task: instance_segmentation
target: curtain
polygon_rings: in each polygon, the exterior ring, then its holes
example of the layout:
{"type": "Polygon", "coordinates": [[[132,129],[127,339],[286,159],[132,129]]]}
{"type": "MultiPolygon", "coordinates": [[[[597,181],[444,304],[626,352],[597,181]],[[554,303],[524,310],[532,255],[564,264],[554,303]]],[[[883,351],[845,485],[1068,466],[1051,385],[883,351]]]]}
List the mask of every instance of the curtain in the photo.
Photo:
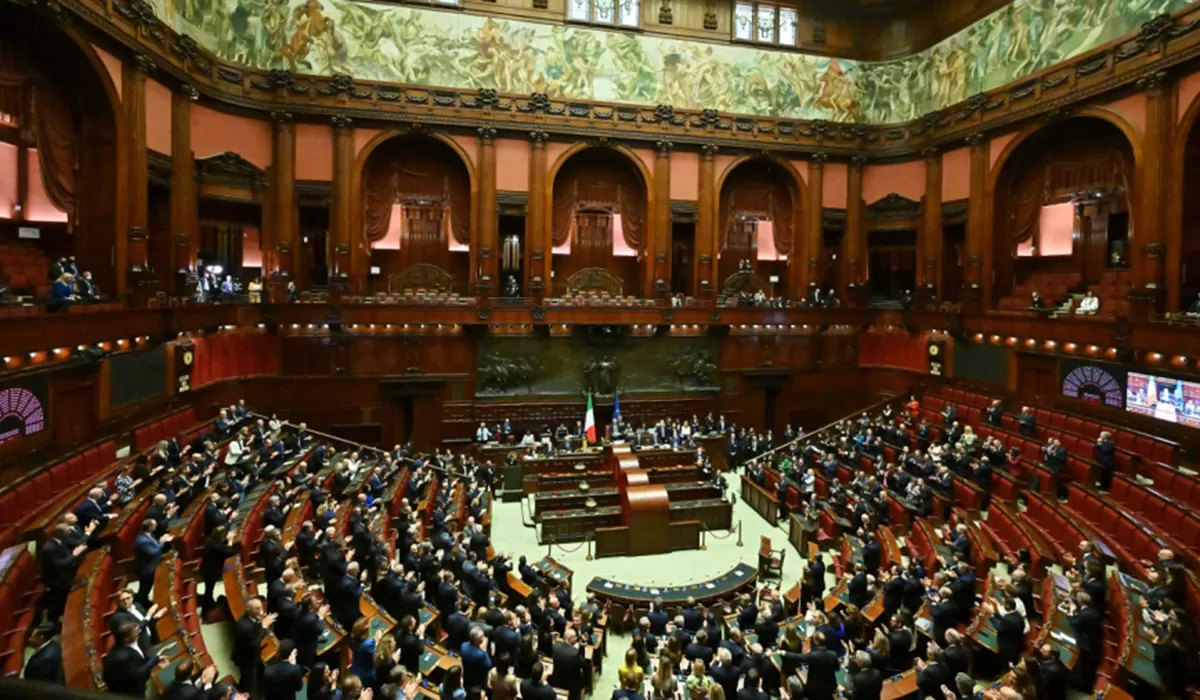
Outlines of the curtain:
{"type": "Polygon", "coordinates": [[[590,150],[570,159],[555,177],[552,207],[552,243],[555,248],[567,244],[576,212],[584,208],[598,209],[621,215],[622,231],[625,242],[631,249],[642,250],[646,219],[646,190],[639,172],[624,156],[610,151],[590,150]]]}
{"type": "Polygon", "coordinates": [[[738,168],[726,181],[722,187],[720,218],[720,246],[722,250],[726,247],[729,232],[736,218],[770,219],[773,223],[773,235],[776,251],[782,256],[791,252],[792,204],[792,192],[784,173],[780,172],[778,166],[760,161],[754,161],[738,168]]]}
{"type": "Polygon", "coordinates": [[[470,214],[471,200],[469,176],[458,155],[446,145],[431,139],[398,138],[382,146],[369,158],[364,175],[364,235],[370,243],[380,240],[387,234],[392,206],[400,200],[445,203],[449,206],[451,222],[450,231],[456,243],[468,246],[470,242],[470,214]]]}
{"type": "Polygon", "coordinates": [[[1013,185],[1010,198],[1011,216],[1011,244],[1014,245],[1032,240],[1037,234],[1041,209],[1045,201],[1045,174],[1043,168],[1036,168],[1024,174],[1023,178],[1013,185]]]}
{"type": "Polygon", "coordinates": [[[41,169],[45,192],[53,204],[68,214],[68,220],[74,223],[76,210],[76,176],[78,165],[77,129],[69,101],[55,89],[53,82],[28,68],[20,58],[15,43],[0,41],[0,83],[0,111],[16,117],[22,130],[32,130],[41,169]]]}

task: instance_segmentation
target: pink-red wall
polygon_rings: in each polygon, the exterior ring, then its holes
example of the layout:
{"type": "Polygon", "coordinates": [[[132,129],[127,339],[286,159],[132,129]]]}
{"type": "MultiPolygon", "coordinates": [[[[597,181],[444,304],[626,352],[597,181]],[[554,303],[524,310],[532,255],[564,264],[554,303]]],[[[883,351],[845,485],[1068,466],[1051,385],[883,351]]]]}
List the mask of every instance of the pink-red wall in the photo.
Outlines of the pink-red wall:
{"type": "Polygon", "coordinates": [[[262,268],[261,234],[259,230],[252,228],[246,228],[243,232],[242,263],[242,267],[257,268],[262,268]]]}
{"type": "Polygon", "coordinates": [[[322,181],[332,181],[333,175],[333,131],[331,126],[308,124],[296,124],[296,176],[297,180],[322,181]]]}
{"type": "Polygon", "coordinates": [[[122,98],[123,94],[122,68],[122,64],[120,60],[111,54],[92,44],[93,49],[102,62],[112,81],[118,98],[122,98]]]}
{"type": "Polygon", "coordinates": [[[670,195],[672,200],[694,202],[698,199],[699,172],[700,154],[695,152],[677,151],[671,154],[671,170],[670,195]]]}
{"type": "Polygon", "coordinates": [[[193,105],[190,114],[192,149],[196,158],[201,159],[225,152],[235,152],[259,168],[266,169],[272,163],[272,128],[269,122],[227,114],[198,105],[193,105]]]}
{"type": "Polygon", "coordinates": [[[942,201],[947,202],[968,199],[970,195],[970,152],[968,148],[962,148],[943,153],[942,166],[942,201]]]}
{"type": "Polygon", "coordinates": [[[157,81],[147,79],[145,91],[146,107],[146,139],[148,148],[161,154],[167,155],[171,154],[171,137],[172,121],[171,117],[172,103],[171,90],[157,81]]]}
{"type": "Polygon", "coordinates": [[[925,165],[923,159],[901,163],[880,165],[869,165],[864,168],[863,179],[863,201],[867,204],[873,203],[892,193],[897,194],[910,200],[919,201],[925,194],[925,165]]]}
{"type": "Polygon", "coordinates": [[[527,193],[529,186],[529,164],[531,145],[528,140],[508,139],[498,139],[495,144],[497,169],[497,191],[527,193]]]}
{"type": "Polygon", "coordinates": [[[847,196],[848,168],[846,163],[825,163],[823,170],[823,183],[822,202],[824,208],[842,209],[846,207],[847,196]]]}

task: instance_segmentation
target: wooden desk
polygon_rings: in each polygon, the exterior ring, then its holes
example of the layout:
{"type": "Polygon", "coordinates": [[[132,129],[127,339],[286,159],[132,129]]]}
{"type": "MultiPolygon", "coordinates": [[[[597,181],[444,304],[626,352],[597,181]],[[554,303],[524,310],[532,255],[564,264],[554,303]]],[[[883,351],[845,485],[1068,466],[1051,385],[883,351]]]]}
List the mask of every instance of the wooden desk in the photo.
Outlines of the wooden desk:
{"type": "Polygon", "coordinates": [[[741,499],[746,503],[767,521],[771,526],[776,526],[778,522],[779,505],[776,497],[768,492],[762,487],[752,481],[746,474],[742,474],[741,499]]]}
{"type": "Polygon", "coordinates": [[[789,518],[789,534],[788,538],[794,548],[803,556],[809,558],[810,545],[816,546],[819,529],[818,521],[801,518],[798,514],[792,513],[789,518]]]}
{"type": "Polygon", "coordinates": [[[699,521],[708,531],[721,530],[729,530],[732,526],[732,504],[719,498],[693,501],[686,501],[670,504],[670,516],[672,522],[691,520],[699,521]]]}
{"type": "Polygon", "coordinates": [[[710,605],[719,600],[732,599],[743,591],[754,587],[758,574],[757,568],[748,564],[742,564],[726,573],[710,580],[681,586],[661,587],[649,587],[621,583],[597,577],[587,584],[587,592],[595,594],[598,600],[645,607],[657,597],[662,599],[664,604],[675,605],[684,603],[690,598],[694,598],[699,604],[710,605]]]}
{"type": "Polygon", "coordinates": [[[551,588],[563,586],[569,594],[572,589],[573,570],[563,565],[551,556],[546,556],[531,565],[536,570],[546,579],[553,581],[553,586],[549,585],[544,588],[544,592],[548,592],[551,588]]]}

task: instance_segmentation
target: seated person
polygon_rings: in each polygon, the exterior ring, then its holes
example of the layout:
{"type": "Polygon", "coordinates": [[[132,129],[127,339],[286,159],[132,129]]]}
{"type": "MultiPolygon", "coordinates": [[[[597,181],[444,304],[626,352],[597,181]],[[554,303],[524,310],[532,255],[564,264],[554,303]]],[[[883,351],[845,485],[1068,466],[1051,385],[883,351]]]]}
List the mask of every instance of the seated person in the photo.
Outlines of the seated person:
{"type": "Polygon", "coordinates": [[[79,279],[76,280],[76,286],[77,292],[81,299],[87,302],[94,302],[99,301],[103,298],[99,294],[92,279],[92,273],[89,271],[84,271],[79,279]]]}
{"type": "Polygon", "coordinates": [[[69,273],[64,273],[57,278],[53,286],[49,307],[49,311],[65,311],[74,302],[79,301],[79,296],[75,294],[74,285],[75,276],[69,273]]]}
{"type": "Polygon", "coordinates": [[[1032,295],[1030,307],[1033,309],[1046,309],[1045,303],[1039,292],[1035,290],[1032,293],[1032,295]]]}
{"type": "Polygon", "coordinates": [[[1189,316],[1200,316],[1200,293],[1198,293],[1197,298],[1192,301],[1187,310],[1186,313],[1189,316]]]}
{"type": "Polygon", "coordinates": [[[1076,310],[1076,314],[1081,315],[1094,315],[1099,310],[1099,299],[1095,296],[1091,290],[1088,290],[1085,297],[1081,300],[1076,310]]]}

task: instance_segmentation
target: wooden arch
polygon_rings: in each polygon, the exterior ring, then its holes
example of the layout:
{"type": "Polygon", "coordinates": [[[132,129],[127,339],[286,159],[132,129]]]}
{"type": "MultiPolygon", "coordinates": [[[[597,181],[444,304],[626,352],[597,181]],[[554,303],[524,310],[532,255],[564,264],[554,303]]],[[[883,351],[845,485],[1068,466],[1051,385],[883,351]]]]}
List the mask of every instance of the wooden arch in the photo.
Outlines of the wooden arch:
{"type": "Polygon", "coordinates": [[[469,270],[468,289],[474,289],[478,270],[479,228],[479,179],[472,158],[458,142],[444,133],[417,128],[397,128],[381,131],[368,141],[356,154],[351,183],[351,193],[350,288],[357,290],[364,289],[370,251],[369,245],[364,236],[364,172],[371,155],[382,145],[394,139],[422,137],[432,139],[449,147],[458,157],[467,172],[470,186],[469,254],[469,270]]]}
{"type": "MultiPolygon", "coordinates": [[[[1017,132],[1016,136],[1007,143],[994,162],[989,167],[985,190],[985,206],[980,218],[983,227],[982,238],[982,269],[980,274],[982,297],[986,305],[994,302],[992,274],[994,266],[996,188],[1005,167],[1021,146],[1036,134],[1061,122],[1032,124],[1017,132]]],[[[1084,118],[1094,118],[1112,125],[1123,134],[1134,156],[1134,188],[1129,194],[1132,221],[1135,235],[1140,208],[1137,202],[1136,189],[1141,178],[1144,162],[1141,132],[1121,114],[1105,106],[1084,106],[1062,121],[1084,118]]]]}
{"type": "Polygon", "coordinates": [[[711,202],[699,202],[698,206],[709,207],[713,239],[709,248],[713,253],[712,269],[719,288],[726,282],[715,277],[718,267],[719,241],[721,236],[720,205],[723,189],[730,175],[738,168],[754,161],[766,160],[784,170],[791,177],[788,186],[792,193],[791,251],[788,255],[788,290],[781,290],[790,298],[801,296],[800,285],[801,271],[807,267],[809,257],[815,254],[809,250],[810,244],[805,225],[804,211],[808,201],[806,180],[791,161],[774,154],[742,155],[729,162],[717,177],[713,191],[716,195],[711,202]]]}

